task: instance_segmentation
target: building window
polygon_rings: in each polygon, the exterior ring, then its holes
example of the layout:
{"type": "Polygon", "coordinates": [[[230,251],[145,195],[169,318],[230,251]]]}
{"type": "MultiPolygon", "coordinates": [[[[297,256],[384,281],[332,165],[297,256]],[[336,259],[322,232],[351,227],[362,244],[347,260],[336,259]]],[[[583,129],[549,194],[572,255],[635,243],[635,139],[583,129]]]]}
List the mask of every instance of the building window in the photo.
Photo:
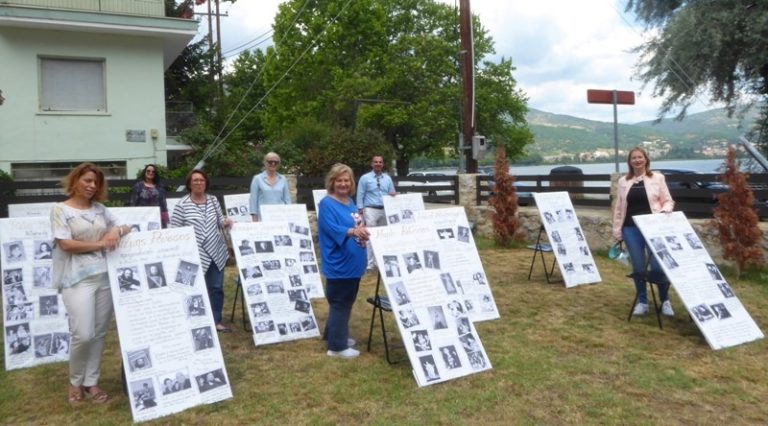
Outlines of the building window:
{"type": "Polygon", "coordinates": [[[56,112],[107,112],[105,85],[105,61],[101,59],[92,60],[80,59],[68,59],[40,57],[40,110],[56,112]]]}

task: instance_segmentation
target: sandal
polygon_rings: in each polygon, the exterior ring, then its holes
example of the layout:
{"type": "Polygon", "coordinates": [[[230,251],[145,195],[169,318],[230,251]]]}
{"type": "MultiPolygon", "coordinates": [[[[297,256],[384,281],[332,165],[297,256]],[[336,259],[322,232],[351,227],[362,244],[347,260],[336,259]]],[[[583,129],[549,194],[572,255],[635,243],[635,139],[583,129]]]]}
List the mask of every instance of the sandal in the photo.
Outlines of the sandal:
{"type": "Polygon", "coordinates": [[[108,394],[95,384],[94,386],[84,387],[83,388],[86,394],[90,395],[93,402],[99,404],[107,402],[110,398],[108,394]]]}
{"type": "Polygon", "coordinates": [[[232,329],[228,327],[221,324],[217,324],[219,325],[216,325],[216,329],[218,332],[227,333],[231,333],[232,331],[232,329]]]}
{"type": "Polygon", "coordinates": [[[83,398],[83,391],[82,387],[70,386],[68,392],[68,402],[71,404],[75,404],[81,402],[83,398]]]}

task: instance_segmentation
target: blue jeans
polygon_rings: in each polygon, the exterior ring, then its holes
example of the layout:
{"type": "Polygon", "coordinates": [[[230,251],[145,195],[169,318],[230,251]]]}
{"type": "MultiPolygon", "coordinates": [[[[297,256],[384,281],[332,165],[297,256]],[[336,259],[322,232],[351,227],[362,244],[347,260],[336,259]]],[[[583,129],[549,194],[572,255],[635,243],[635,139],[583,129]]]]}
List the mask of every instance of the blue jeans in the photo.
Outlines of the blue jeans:
{"type": "Polygon", "coordinates": [[[223,283],[224,279],[224,273],[222,269],[221,271],[213,261],[209,267],[205,274],[205,280],[215,324],[220,324],[222,321],[222,312],[224,301],[223,283]]]}
{"type": "Polygon", "coordinates": [[[356,299],[359,288],[360,278],[355,279],[326,279],[326,298],[329,304],[329,312],[324,334],[327,341],[327,346],[329,350],[336,351],[342,351],[348,348],[347,340],[349,336],[349,323],[352,307],[356,299]]]}
{"type": "MultiPolygon", "coordinates": [[[[655,257],[650,253],[645,240],[639,229],[635,226],[626,226],[622,228],[622,236],[630,257],[633,273],[645,275],[648,256],[651,256],[650,261],[650,269],[648,272],[648,278],[653,281],[658,283],[660,301],[665,302],[668,298],[669,282],[655,257]]],[[[637,302],[647,304],[647,291],[645,281],[635,276],[634,282],[638,298],[637,302]]]]}

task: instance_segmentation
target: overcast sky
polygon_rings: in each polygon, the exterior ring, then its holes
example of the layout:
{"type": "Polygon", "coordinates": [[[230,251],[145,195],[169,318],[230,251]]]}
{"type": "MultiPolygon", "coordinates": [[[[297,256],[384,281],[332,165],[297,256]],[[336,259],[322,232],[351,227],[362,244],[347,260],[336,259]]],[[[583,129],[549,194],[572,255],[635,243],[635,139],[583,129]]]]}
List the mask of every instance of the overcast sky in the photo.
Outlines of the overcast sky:
{"type": "MultiPolygon", "coordinates": [[[[613,120],[612,106],[608,105],[590,104],[586,102],[586,89],[633,90],[636,94],[636,106],[618,106],[618,122],[631,123],[655,119],[660,100],[651,97],[652,87],[641,88],[641,83],[632,77],[637,56],[629,51],[643,41],[644,28],[623,12],[626,0],[473,0],[470,5],[495,42],[497,54],[495,60],[502,56],[511,58],[516,69],[513,74],[519,86],[529,97],[529,107],[555,113],[608,122],[613,120]]],[[[244,44],[263,48],[272,43],[268,35],[280,0],[239,0],[235,4],[221,3],[221,11],[229,15],[222,18],[222,45],[225,56],[231,56],[235,50],[244,44]]],[[[699,112],[713,107],[700,103],[693,106],[688,112],[699,112]]],[[[200,26],[201,34],[208,31],[207,21],[203,19],[200,26]]],[[[437,0],[452,5],[459,0],[437,0]]],[[[200,13],[206,9],[204,5],[197,8],[200,13]]]]}

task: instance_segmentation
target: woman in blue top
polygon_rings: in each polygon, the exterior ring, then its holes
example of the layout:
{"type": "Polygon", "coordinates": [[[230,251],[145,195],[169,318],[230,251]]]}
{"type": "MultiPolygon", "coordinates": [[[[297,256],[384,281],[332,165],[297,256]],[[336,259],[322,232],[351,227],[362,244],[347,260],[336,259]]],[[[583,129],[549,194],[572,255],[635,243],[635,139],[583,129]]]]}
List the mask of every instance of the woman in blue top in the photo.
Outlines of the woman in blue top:
{"type": "Polygon", "coordinates": [[[355,358],[360,352],[352,348],[354,341],[349,338],[349,320],[352,308],[358,292],[360,280],[366,269],[367,258],[366,245],[369,235],[352,197],[355,191],[354,177],[351,168],[343,164],[335,164],[326,176],[325,183],[328,196],[320,200],[318,214],[318,229],[322,267],[322,272],[326,279],[326,298],[329,304],[329,312],[325,330],[328,350],[326,355],[347,358],[355,358]]]}
{"type": "Polygon", "coordinates": [[[250,211],[253,221],[261,220],[260,206],[267,204],[290,204],[291,200],[286,179],[283,175],[277,173],[280,163],[280,159],[279,155],[273,152],[269,152],[264,157],[264,171],[253,177],[250,189],[250,211]]]}

